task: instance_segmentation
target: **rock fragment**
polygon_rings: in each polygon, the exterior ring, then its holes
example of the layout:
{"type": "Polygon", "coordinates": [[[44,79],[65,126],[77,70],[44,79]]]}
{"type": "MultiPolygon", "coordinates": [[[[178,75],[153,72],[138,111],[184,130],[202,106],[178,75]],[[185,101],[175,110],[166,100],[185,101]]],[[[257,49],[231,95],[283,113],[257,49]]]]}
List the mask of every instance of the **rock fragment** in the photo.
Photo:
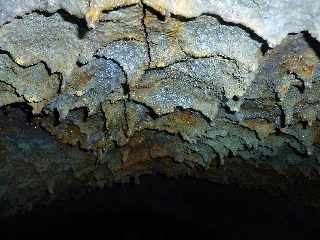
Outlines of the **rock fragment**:
{"type": "Polygon", "coordinates": [[[115,101],[122,98],[123,92],[122,84],[126,82],[125,76],[119,65],[110,60],[106,60],[101,58],[102,59],[94,59],[93,61],[79,69],[74,73],[73,78],[62,94],[58,96],[48,104],[47,109],[53,111],[55,108],[59,113],[60,118],[63,119],[67,116],[70,110],[84,107],[88,109],[89,115],[95,113],[100,107],[101,103],[109,97],[115,101]]]}
{"type": "MultiPolygon", "coordinates": [[[[43,102],[42,106],[53,98],[57,94],[59,89],[60,81],[57,75],[49,75],[44,64],[40,63],[34,66],[27,68],[22,68],[12,61],[8,55],[2,54],[0,57],[0,82],[9,86],[13,89],[17,99],[22,98],[28,103],[32,105],[32,103],[39,103],[43,102]]],[[[0,98],[0,107],[10,102],[8,94],[12,97],[12,89],[11,91],[7,89],[6,95],[3,91],[4,99],[0,98]]],[[[4,91],[4,88],[1,89],[4,91]]]]}
{"type": "Polygon", "coordinates": [[[96,23],[98,22],[101,15],[103,11],[105,11],[126,6],[136,4],[140,2],[140,0],[92,0],[90,3],[90,9],[86,14],[86,19],[90,27],[94,28],[96,23]]]}
{"type": "Polygon", "coordinates": [[[104,47],[113,42],[122,40],[131,41],[145,42],[145,37],[144,28],[142,22],[143,14],[143,10],[140,5],[133,6],[108,12],[101,15],[100,22],[97,23],[95,29],[93,29],[86,35],[90,42],[100,47],[104,47]]]}
{"type": "Polygon", "coordinates": [[[124,41],[122,40],[111,43],[107,46],[99,51],[98,50],[97,56],[103,57],[107,59],[111,59],[117,62],[123,69],[126,74],[128,84],[138,84],[142,76],[148,67],[148,55],[146,47],[144,43],[133,41],[124,41]]]}
{"type": "Polygon", "coordinates": [[[212,16],[201,16],[193,20],[185,22],[181,28],[180,32],[178,34],[178,38],[180,45],[184,52],[195,58],[213,56],[220,56],[235,60],[240,64],[238,65],[254,73],[257,70],[259,62],[259,56],[261,56],[260,49],[262,45],[258,39],[253,39],[253,34],[251,34],[246,30],[235,25],[225,23],[212,16]]]}
{"type": "Polygon", "coordinates": [[[16,63],[26,67],[37,64],[40,62],[45,62],[53,73],[62,73],[65,79],[69,78],[77,62],[81,55],[85,55],[88,50],[85,41],[81,41],[78,37],[78,30],[77,26],[64,20],[58,13],[48,17],[34,13],[20,19],[16,19],[10,23],[0,28],[0,49],[10,52],[16,63]]]}
{"type": "Polygon", "coordinates": [[[166,68],[160,70],[158,69],[147,71],[137,86],[131,86],[131,95],[132,99],[144,103],[153,108],[156,113],[160,115],[173,112],[176,107],[181,107],[185,109],[192,109],[200,112],[213,121],[217,113],[220,99],[224,93],[229,99],[236,95],[242,95],[246,90],[246,85],[242,79],[242,75],[236,64],[231,61],[221,58],[209,58],[207,59],[196,59],[171,65],[166,68]]]}
{"type": "Polygon", "coordinates": [[[185,23],[173,18],[169,18],[165,21],[159,19],[157,15],[154,14],[147,10],[144,19],[144,23],[146,27],[147,38],[148,44],[150,51],[150,68],[158,68],[167,66],[175,62],[180,61],[187,58],[187,57],[180,45],[180,41],[179,34],[182,30],[181,29],[185,23]]]}
{"type": "Polygon", "coordinates": [[[21,0],[0,0],[0,26],[6,23],[11,22],[14,18],[18,17],[22,17],[23,15],[28,14],[35,11],[39,11],[54,12],[60,9],[62,9],[68,12],[72,15],[79,17],[83,16],[86,13],[89,6],[89,0],[27,0],[29,1],[21,0]]]}

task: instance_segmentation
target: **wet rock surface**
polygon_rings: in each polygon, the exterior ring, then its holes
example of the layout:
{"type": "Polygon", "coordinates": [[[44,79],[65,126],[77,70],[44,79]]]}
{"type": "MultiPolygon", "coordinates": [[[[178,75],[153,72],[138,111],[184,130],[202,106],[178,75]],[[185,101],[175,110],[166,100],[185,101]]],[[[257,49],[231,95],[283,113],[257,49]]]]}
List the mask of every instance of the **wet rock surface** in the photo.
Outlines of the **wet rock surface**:
{"type": "MultiPolygon", "coordinates": [[[[189,5],[182,1],[38,1],[12,1],[12,6],[6,1],[0,1],[0,141],[2,154],[0,174],[0,202],[11,204],[9,209],[27,208],[44,198],[54,199],[65,188],[76,186],[104,187],[114,181],[125,181],[132,176],[148,173],[161,172],[171,176],[190,174],[220,182],[236,181],[245,185],[254,185],[272,189],[276,186],[285,189],[288,185],[285,179],[299,176],[318,182],[320,167],[320,46],[317,28],[315,23],[320,11],[317,1],[295,1],[293,8],[287,8],[288,1],[221,1],[191,1],[189,5]]],[[[314,205],[319,205],[314,196],[309,202],[314,205]]]]}

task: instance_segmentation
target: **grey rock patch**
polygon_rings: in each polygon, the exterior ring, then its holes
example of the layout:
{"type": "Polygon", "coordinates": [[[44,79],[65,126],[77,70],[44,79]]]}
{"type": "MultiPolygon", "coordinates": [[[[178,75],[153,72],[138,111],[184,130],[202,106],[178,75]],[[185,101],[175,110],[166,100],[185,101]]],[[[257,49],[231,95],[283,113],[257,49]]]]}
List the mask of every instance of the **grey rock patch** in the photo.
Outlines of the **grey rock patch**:
{"type": "Polygon", "coordinates": [[[239,0],[155,0],[143,0],[144,3],[157,10],[164,15],[170,15],[170,13],[190,18],[199,16],[205,13],[214,14],[220,16],[227,22],[238,23],[243,25],[253,30],[258,35],[267,41],[271,47],[275,47],[290,33],[298,33],[302,31],[308,31],[316,38],[320,41],[320,29],[318,25],[320,13],[320,2],[316,0],[294,0],[290,1],[268,0],[249,0],[247,1],[239,0]]]}

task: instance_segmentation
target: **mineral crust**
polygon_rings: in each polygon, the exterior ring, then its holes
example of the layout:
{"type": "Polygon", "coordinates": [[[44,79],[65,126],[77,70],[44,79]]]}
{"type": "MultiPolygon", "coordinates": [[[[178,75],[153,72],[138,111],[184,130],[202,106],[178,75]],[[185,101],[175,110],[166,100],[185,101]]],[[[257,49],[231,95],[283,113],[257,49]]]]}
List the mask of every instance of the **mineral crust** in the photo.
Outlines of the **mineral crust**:
{"type": "Polygon", "coordinates": [[[56,197],[60,190],[74,185],[101,186],[133,176],[160,171],[170,175],[192,174],[224,182],[234,177],[240,182],[253,185],[268,185],[270,176],[295,176],[299,174],[311,179],[319,179],[320,167],[320,45],[319,41],[320,2],[313,0],[294,0],[290,1],[266,0],[202,0],[84,1],[40,1],[0,1],[0,157],[0,201],[19,207],[31,206],[45,196],[50,199],[56,197]],[[247,182],[248,176],[258,180],[247,182]]]}

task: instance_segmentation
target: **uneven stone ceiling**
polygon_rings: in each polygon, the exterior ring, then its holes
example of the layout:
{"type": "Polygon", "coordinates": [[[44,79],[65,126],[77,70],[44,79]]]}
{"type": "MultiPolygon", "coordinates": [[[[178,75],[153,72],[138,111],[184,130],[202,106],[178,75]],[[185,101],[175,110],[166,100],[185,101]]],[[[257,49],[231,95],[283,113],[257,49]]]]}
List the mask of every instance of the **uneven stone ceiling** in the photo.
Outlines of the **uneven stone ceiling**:
{"type": "MultiPolygon", "coordinates": [[[[318,40],[320,37],[320,30],[318,24],[319,20],[320,2],[315,0],[240,0],[142,0],[143,5],[144,4],[158,11],[165,16],[172,14],[186,17],[188,18],[197,17],[203,14],[212,14],[222,18],[226,21],[232,23],[238,23],[251,29],[258,35],[269,43],[271,47],[275,47],[285,38],[288,33],[307,31],[318,40]]],[[[53,12],[62,9],[80,18],[86,17],[89,26],[94,27],[99,20],[103,11],[111,10],[117,8],[141,3],[141,0],[43,0],[32,0],[28,1],[20,0],[0,0],[0,25],[11,21],[16,17],[35,11],[44,11],[53,12]]]]}
{"type": "Polygon", "coordinates": [[[0,143],[2,156],[6,156],[0,163],[0,199],[14,199],[31,189],[45,189],[54,196],[57,183],[79,181],[93,186],[106,184],[113,180],[152,171],[150,162],[160,159],[175,160],[162,170],[169,174],[178,175],[195,168],[210,169],[227,165],[230,159],[237,159],[244,164],[250,164],[264,169],[270,168],[279,174],[287,175],[297,171],[308,177],[319,177],[320,151],[320,91],[319,30],[320,2],[316,1],[237,0],[233,1],[206,0],[118,1],[94,0],[88,1],[58,0],[8,1],[0,0],[0,105],[8,114],[0,114],[0,143]],[[22,118],[12,107],[18,103],[31,107],[33,115],[32,123],[47,131],[42,133],[31,130],[19,133],[25,126],[13,126],[22,118]],[[57,150],[59,144],[68,150],[57,150]]]}

